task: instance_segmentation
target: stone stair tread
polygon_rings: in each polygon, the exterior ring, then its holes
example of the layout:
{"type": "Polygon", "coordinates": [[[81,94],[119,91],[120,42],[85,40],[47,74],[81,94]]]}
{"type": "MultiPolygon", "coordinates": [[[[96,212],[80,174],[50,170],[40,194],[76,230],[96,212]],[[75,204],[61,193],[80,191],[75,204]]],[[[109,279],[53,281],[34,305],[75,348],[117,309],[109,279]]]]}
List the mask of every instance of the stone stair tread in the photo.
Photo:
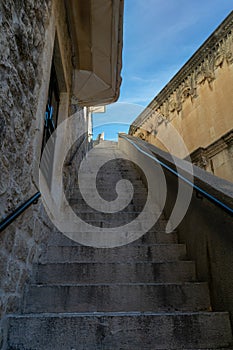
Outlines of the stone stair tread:
{"type": "MultiPolygon", "coordinates": [[[[77,208],[75,207],[79,208],[79,211],[84,212],[92,208],[85,203],[75,204],[75,202],[76,198],[69,198],[68,200],[71,205],[72,203],[72,207],[77,208]]],[[[140,211],[144,208],[144,204],[138,203],[129,203],[127,207],[129,209],[133,211],[142,212],[140,211]]]]}
{"type": "Polygon", "coordinates": [[[140,311],[167,311],[171,310],[190,311],[210,310],[210,304],[208,284],[204,282],[196,282],[190,283],[185,283],[96,283],[82,284],[36,285],[33,284],[28,287],[23,312],[39,312],[52,311],[63,312],[82,311],[86,310],[93,311],[140,311]]]}
{"type": "MultiPolygon", "coordinates": [[[[147,192],[145,188],[141,187],[134,187],[133,192],[134,193],[140,193],[147,195],[147,192]]],[[[109,188],[107,186],[103,187],[98,187],[97,185],[97,191],[104,193],[107,192],[107,193],[109,192],[109,188]]],[[[70,198],[71,197],[72,198],[76,195],[80,195],[81,193],[79,189],[77,189],[73,191],[72,190],[70,198]]],[[[90,188],[86,187],[88,188],[81,189],[86,193],[91,192],[89,193],[93,193],[93,189],[89,187],[90,188]]],[[[126,196],[130,194],[132,192],[127,192],[129,191],[121,193],[121,195],[123,195],[125,194],[126,196]]],[[[111,189],[112,190],[113,190],[112,186],[111,189]]]]}
{"type": "MultiPolygon", "coordinates": [[[[155,246],[159,247],[168,246],[174,247],[172,246],[179,247],[183,247],[186,245],[182,243],[149,243],[147,244],[142,245],[145,246],[155,246]]],[[[116,249],[122,249],[126,247],[132,246],[131,243],[129,244],[121,247],[107,248],[98,248],[81,245],[74,248],[79,248],[80,246],[84,248],[85,249],[87,249],[102,250],[100,249],[112,251],[116,249]]],[[[135,244],[134,247],[138,245],[138,247],[142,247],[141,246],[140,244],[135,244]]],[[[68,248],[70,248],[71,247],[66,247],[68,248]]],[[[67,246],[63,246],[65,247],[67,246]]]]}
{"type": "MultiPolygon", "coordinates": [[[[84,211],[76,210],[77,213],[84,214],[104,214],[100,212],[99,211],[91,210],[87,211],[87,210],[84,211]]],[[[132,211],[124,211],[119,213],[119,215],[130,215],[130,214],[134,215],[138,215],[142,212],[140,211],[134,211],[130,210],[132,211]]],[[[113,215],[116,213],[109,213],[113,215]]],[[[109,214],[108,212],[107,214],[109,214]]]]}
{"type": "Polygon", "coordinates": [[[130,245],[111,249],[87,247],[82,245],[74,246],[48,246],[47,250],[40,258],[40,262],[50,261],[53,262],[59,261],[64,262],[68,261],[75,262],[102,261],[112,262],[119,261],[131,261],[158,262],[169,261],[184,260],[186,257],[186,244],[177,244],[169,243],[167,244],[130,245]]]}
{"type": "Polygon", "coordinates": [[[179,261],[151,262],[146,262],[142,261],[136,262],[129,261],[131,262],[111,262],[107,263],[103,261],[97,262],[95,262],[89,261],[85,263],[81,262],[38,262],[40,263],[34,265],[34,267],[49,266],[62,265],[60,266],[67,265],[71,265],[69,266],[76,265],[84,266],[87,265],[99,265],[103,266],[104,265],[109,266],[113,265],[114,266],[121,266],[132,265],[130,266],[139,265],[143,265],[147,266],[154,265],[167,265],[184,263],[189,264],[195,264],[195,262],[190,260],[177,260],[179,261]]]}
{"type": "MultiPolygon", "coordinates": [[[[172,232],[173,233],[168,233],[161,231],[155,231],[151,230],[143,235],[138,239],[131,243],[131,245],[157,244],[178,243],[178,236],[176,231],[172,232]]],[[[74,241],[66,236],[66,235],[59,232],[55,232],[50,237],[48,242],[48,246],[76,246],[81,244],[79,243],[74,241]]]]}
{"type": "Polygon", "coordinates": [[[232,339],[228,313],[223,312],[219,313],[199,312],[174,312],[170,313],[166,312],[161,313],[149,312],[101,312],[89,313],[83,313],[38,314],[30,315],[9,316],[9,326],[11,330],[8,340],[9,344],[9,349],[27,350],[31,349],[36,350],[51,350],[55,349],[62,350],[72,349],[85,350],[108,350],[112,349],[117,350],[139,350],[143,349],[148,350],[209,349],[218,349],[230,347],[232,339]]]}
{"type": "MultiPolygon", "coordinates": [[[[102,188],[106,188],[104,187],[111,186],[112,188],[113,182],[111,178],[110,181],[104,180],[99,180],[99,178],[96,184],[97,189],[102,188]]],[[[133,180],[132,178],[133,182],[134,188],[141,188],[145,190],[146,191],[147,189],[143,183],[142,180],[134,179],[133,180]]],[[[79,190],[79,186],[77,185],[72,187],[72,190],[79,190]]],[[[83,187],[81,188],[88,189],[89,189],[88,183],[85,187],[83,187]]],[[[131,179],[130,180],[128,181],[131,181],[131,179]]],[[[117,182],[116,180],[116,182],[115,185],[117,182]]]]}
{"type": "Polygon", "coordinates": [[[76,317],[81,317],[85,316],[89,317],[98,316],[96,317],[109,316],[136,316],[134,317],[141,316],[198,316],[206,316],[211,317],[224,315],[222,316],[229,316],[229,313],[226,311],[196,311],[167,311],[163,312],[149,311],[119,311],[115,312],[109,311],[90,311],[88,312],[56,312],[32,313],[34,314],[28,313],[12,314],[8,314],[8,318],[12,319],[13,318],[33,318],[52,317],[56,318],[61,317],[65,317],[69,318],[76,317]]]}
{"type": "Polygon", "coordinates": [[[194,281],[190,282],[121,282],[112,282],[106,283],[108,282],[94,283],[85,283],[87,284],[81,283],[59,283],[59,285],[53,283],[44,285],[42,284],[35,283],[31,283],[29,288],[48,288],[55,287],[53,288],[72,287],[82,287],[103,286],[141,286],[145,287],[150,286],[165,286],[163,287],[170,286],[193,286],[198,285],[203,286],[207,286],[208,284],[207,282],[203,282],[194,281]]]}
{"type": "Polygon", "coordinates": [[[101,262],[73,263],[69,262],[65,263],[60,262],[56,263],[42,263],[34,265],[34,274],[33,283],[46,284],[74,283],[78,282],[83,284],[87,282],[93,281],[96,283],[115,282],[115,283],[134,282],[145,283],[150,282],[154,283],[165,282],[190,282],[196,280],[195,262],[191,261],[178,261],[174,262],[162,262],[158,263],[138,262],[121,262],[109,263],[101,262]]]}
{"type": "MultiPolygon", "coordinates": [[[[133,245],[131,244],[132,246],[137,247],[156,247],[161,246],[159,247],[166,246],[176,246],[181,247],[185,244],[175,243],[142,243],[138,243],[138,242],[133,245]]],[[[73,246],[70,246],[75,248],[77,247],[81,247],[90,248],[92,247],[85,246],[81,244],[73,246]]],[[[59,246],[61,245],[56,246],[57,245],[53,246],[50,247],[62,247],[66,248],[67,247],[66,245],[62,246],[64,245],[59,246]]],[[[115,248],[110,248],[113,249],[119,249],[122,247],[117,247],[115,248]]],[[[101,248],[93,248],[96,249],[103,249],[101,248]]],[[[109,249],[107,248],[102,248],[105,249],[109,249]]],[[[69,245],[68,248],[70,247],[69,245]]]]}

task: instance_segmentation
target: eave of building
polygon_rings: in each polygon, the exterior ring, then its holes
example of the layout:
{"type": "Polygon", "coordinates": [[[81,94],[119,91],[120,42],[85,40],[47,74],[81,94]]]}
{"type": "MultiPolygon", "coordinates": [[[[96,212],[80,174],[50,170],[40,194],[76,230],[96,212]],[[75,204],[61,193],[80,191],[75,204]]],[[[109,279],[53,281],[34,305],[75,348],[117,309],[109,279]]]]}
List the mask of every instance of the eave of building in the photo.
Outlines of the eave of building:
{"type": "Polygon", "coordinates": [[[153,100],[149,104],[134,121],[130,127],[129,133],[132,134],[144,124],[157,108],[159,108],[162,104],[173,92],[177,90],[180,85],[186,80],[190,73],[194,71],[201,65],[203,61],[211,55],[218,50],[219,44],[222,40],[226,38],[232,31],[233,25],[233,10],[227,17],[219,26],[201,46],[191,57],[185,64],[165,86],[153,100]]]}
{"type": "Polygon", "coordinates": [[[114,102],[118,99],[120,91],[121,80],[122,56],[123,34],[123,0],[68,0],[66,6],[70,33],[73,49],[73,63],[74,67],[73,84],[73,93],[77,100],[80,106],[93,106],[106,104],[114,102]]]}

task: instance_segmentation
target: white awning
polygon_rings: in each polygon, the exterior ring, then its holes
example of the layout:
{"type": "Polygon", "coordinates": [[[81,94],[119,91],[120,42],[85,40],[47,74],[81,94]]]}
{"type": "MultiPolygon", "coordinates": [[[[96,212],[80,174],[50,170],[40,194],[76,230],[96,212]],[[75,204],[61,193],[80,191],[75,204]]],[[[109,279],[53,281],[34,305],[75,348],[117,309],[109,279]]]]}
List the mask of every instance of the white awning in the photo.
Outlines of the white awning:
{"type": "Polygon", "coordinates": [[[107,104],[114,102],[118,99],[119,95],[121,80],[120,74],[122,65],[122,37],[123,15],[123,0],[68,0],[67,7],[68,12],[75,57],[74,62],[75,68],[73,82],[73,93],[77,98],[80,106],[91,106],[107,104]]]}

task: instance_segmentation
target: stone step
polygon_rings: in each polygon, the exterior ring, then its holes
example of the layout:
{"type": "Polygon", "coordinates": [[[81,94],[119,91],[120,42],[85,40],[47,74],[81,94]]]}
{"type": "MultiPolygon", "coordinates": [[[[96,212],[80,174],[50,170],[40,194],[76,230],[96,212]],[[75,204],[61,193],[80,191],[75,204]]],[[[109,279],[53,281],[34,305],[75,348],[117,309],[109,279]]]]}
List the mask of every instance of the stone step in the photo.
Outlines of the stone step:
{"type": "Polygon", "coordinates": [[[165,244],[172,243],[177,244],[178,242],[178,237],[177,232],[168,233],[150,230],[150,231],[145,234],[138,240],[132,243],[132,244],[136,244],[140,241],[141,244],[165,244]]]}
{"type": "Polygon", "coordinates": [[[158,312],[171,311],[208,311],[210,307],[208,284],[195,282],[190,283],[156,283],[142,284],[138,283],[102,284],[89,284],[85,285],[79,284],[72,285],[68,284],[60,285],[30,285],[25,295],[25,303],[22,311],[25,313],[56,312],[87,312],[96,311],[111,312],[134,311],[154,311],[158,312]]]}
{"type": "MultiPolygon", "coordinates": [[[[99,173],[98,176],[98,180],[109,180],[109,181],[121,178],[122,179],[133,179],[141,181],[142,179],[139,173],[138,173],[133,169],[129,169],[125,168],[121,167],[123,168],[117,169],[117,168],[109,170],[105,170],[104,173],[99,173]]],[[[87,179],[91,177],[91,179],[93,175],[87,173],[87,179]]]]}
{"type": "Polygon", "coordinates": [[[185,260],[186,256],[186,244],[162,244],[148,245],[144,245],[130,245],[114,248],[97,248],[82,246],[48,246],[47,251],[41,255],[40,262],[70,262],[109,262],[160,262],[181,260],[185,260]]]}
{"type": "MultiPolygon", "coordinates": [[[[123,217],[121,218],[116,216],[110,220],[109,220],[106,215],[105,218],[93,219],[85,219],[81,217],[83,216],[77,214],[77,216],[81,219],[79,224],[78,225],[78,230],[84,234],[87,229],[87,224],[91,225],[92,226],[91,231],[92,233],[97,227],[96,232],[98,234],[98,228],[110,229],[111,228],[117,228],[119,233],[122,229],[122,227],[128,224],[137,218],[135,217],[136,218],[130,217],[132,218],[123,217]]],[[[148,219],[146,220],[141,220],[137,223],[138,228],[142,233],[144,228],[148,221],[148,219]]],[[[87,234],[89,232],[87,231],[86,231],[87,234]]]]}
{"type": "MultiPolygon", "coordinates": [[[[136,206],[138,205],[141,206],[144,204],[147,199],[147,194],[145,191],[139,190],[134,192],[132,199],[128,205],[132,204],[136,206]]],[[[72,192],[67,198],[68,202],[73,204],[77,204],[80,205],[85,204],[85,201],[79,192],[72,192]]],[[[106,189],[106,191],[98,194],[107,201],[111,202],[111,201],[115,200],[115,197],[113,197],[113,193],[106,189]]],[[[127,200],[129,201],[131,197],[130,198],[130,194],[126,193],[122,194],[124,195],[121,194],[121,199],[126,201],[127,200]]]]}
{"type": "MultiPolygon", "coordinates": [[[[105,213],[104,209],[102,210],[103,211],[94,209],[85,202],[79,198],[78,200],[78,204],[76,198],[73,199],[68,201],[74,211],[80,213],[92,213],[94,212],[105,213]]],[[[138,213],[138,214],[142,212],[146,202],[144,200],[139,203],[134,202],[127,205],[120,213],[134,213],[134,212],[138,213]]],[[[108,208],[109,209],[114,207],[110,204],[112,204],[110,201],[108,208]]],[[[101,205],[100,208],[101,210],[101,205]]]]}
{"type": "MultiPolygon", "coordinates": [[[[121,173],[125,173],[123,172],[131,173],[135,175],[139,175],[139,174],[134,166],[130,166],[130,165],[128,162],[127,165],[125,161],[119,162],[118,160],[116,163],[112,162],[111,167],[112,168],[108,168],[104,169],[104,174],[108,174],[121,173]]],[[[87,172],[87,176],[89,173],[90,172],[87,172]]],[[[101,170],[99,171],[101,172],[101,170]]],[[[101,175],[101,173],[99,174],[101,175]]]]}
{"type": "MultiPolygon", "coordinates": [[[[105,179],[101,178],[98,177],[96,182],[98,190],[100,187],[100,189],[108,187],[112,187],[111,188],[116,185],[117,181],[122,180],[127,180],[131,181],[131,179],[116,178],[116,182],[114,182],[114,178],[113,180],[111,176],[109,179],[105,179]]],[[[134,188],[142,188],[146,190],[146,188],[142,180],[137,179],[137,177],[135,177],[132,179],[134,188]]],[[[75,190],[80,188],[77,186],[72,188],[75,190]]],[[[88,183],[85,187],[85,189],[89,189],[88,183]]]]}
{"type": "Polygon", "coordinates": [[[192,312],[188,313],[91,313],[79,314],[75,313],[71,314],[43,314],[15,316],[9,316],[8,322],[10,331],[8,337],[8,349],[27,350],[100,350],[168,350],[172,349],[176,350],[185,349],[217,349],[230,347],[232,339],[231,328],[228,313],[215,313],[201,312],[195,313],[192,312]]]}
{"type": "MultiPolygon", "coordinates": [[[[78,204],[77,203],[77,199],[75,198],[71,198],[71,196],[69,200],[70,206],[71,204],[74,209],[74,210],[78,210],[80,212],[87,212],[93,210],[92,207],[88,206],[88,204],[84,203],[80,203],[80,200],[78,204]]],[[[134,212],[132,211],[140,212],[143,210],[144,206],[143,204],[139,203],[133,203],[135,204],[130,204],[125,208],[124,209],[125,212],[129,212],[127,211],[134,212]]]]}
{"type": "MultiPolygon", "coordinates": [[[[99,184],[96,186],[98,191],[110,191],[108,190],[115,191],[116,189],[116,184],[113,183],[115,182],[109,183],[110,184],[104,183],[99,184]]],[[[133,190],[140,193],[141,192],[147,192],[146,188],[142,185],[144,184],[138,185],[138,182],[136,183],[137,180],[136,179],[134,183],[134,181],[130,183],[133,185],[133,190]]],[[[83,188],[83,190],[86,192],[92,192],[92,189],[89,187],[91,186],[88,186],[83,188]]],[[[75,187],[73,187],[72,190],[73,193],[80,193],[80,189],[75,187]]]]}
{"type": "MultiPolygon", "coordinates": [[[[109,194],[109,190],[110,191],[112,196],[115,192],[116,196],[117,194],[113,185],[110,187],[106,187],[98,188],[98,192],[101,194],[109,194]]],[[[145,188],[139,187],[134,187],[133,192],[136,195],[140,195],[147,196],[147,192],[145,188]]],[[[78,198],[80,195],[81,194],[80,190],[78,190],[72,189],[71,196],[71,198],[78,198]]],[[[93,194],[93,190],[90,188],[85,188],[85,193],[89,194],[93,194]]],[[[123,196],[128,197],[130,193],[128,190],[126,193],[126,191],[121,194],[121,196],[123,196]]]]}
{"type": "Polygon", "coordinates": [[[73,209],[75,212],[82,220],[90,222],[98,223],[102,223],[109,224],[109,226],[116,224],[118,225],[119,224],[129,222],[135,219],[140,213],[141,212],[119,212],[113,213],[95,212],[91,211],[87,212],[80,212],[74,208],[73,209]]]}
{"type": "MultiPolygon", "coordinates": [[[[106,172],[102,175],[98,175],[97,182],[100,183],[104,183],[104,182],[113,184],[114,188],[116,185],[117,181],[122,180],[129,180],[129,181],[134,183],[134,182],[140,186],[140,182],[145,189],[146,187],[140,175],[133,171],[116,171],[111,173],[110,172],[106,172]]],[[[91,181],[93,180],[92,175],[90,178],[87,174],[87,181],[91,181]]]]}
{"type": "MultiPolygon", "coordinates": [[[[87,223],[94,227],[101,228],[118,228],[120,233],[121,227],[131,222],[137,218],[127,213],[125,215],[121,215],[121,213],[117,213],[113,214],[109,213],[99,213],[93,214],[89,213],[86,217],[85,213],[81,214],[77,213],[77,217],[84,221],[79,223],[79,232],[85,232],[86,227],[86,223],[87,223]]],[[[138,219],[138,224],[137,224],[139,232],[144,232],[144,228],[147,224],[150,219],[151,213],[147,213],[143,219],[138,219]]],[[[165,232],[167,222],[162,222],[158,221],[148,232],[165,232]]],[[[74,207],[73,209],[75,213],[76,212],[74,207]]]]}
{"type": "Polygon", "coordinates": [[[34,272],[33,283],[42,284],[73,284],[77,283],[81,284],[94,283],[151,283],[163,282],[167,283],[184,282],[190,282],[195,280],[196,276],[194,262],[190,261],[176,261],[178,262],[162,263],[91,263],[58,263],[38,264],[34,265],[34,272]]]}
{"type": "Polygon", "coordinates": [[[116,214],[116,215],[111,218],[111,220],[110,220],[108,215],[103,215],[103,217],[99,216],[99,218],[94,218],[86,219],[81,215],[77,214],[77,215],[80,219],[77,230],[83,233],[83,235],[87,234],[89,232],[87,224],[91,225],[91,232],[95,231],[96,228],[96,234],[98,234],[98,228],[110,229],[112,228],[116,229],[116,235],[122,231],[123,227],[129,231],[129,228],[125,227],[128,224],[132,222],[132,228],[133,226],[133,221],[137,219],[138,221],[137,224],[137,228],[140,234],[145,234],[145,230],[145,226],[147,226],[149,218],[149,214],[142,219],[135,217],[119,217],[121,216],[116,214]]]}
{"type": "MultiPolygon", "coordinates": [[[[150,231],[137,240],[131,243],[131,245],[150,244],[159,244],[174,243],[178,243],[178,239],[177,234],[176,232],[172,233],[170,233],[150,231]]],[[[66,236],[63,234],[59,232],[53,232],[50,237],[48,243],[49,246],[75,246],[80,245],[80,244],[70,239],[66,236]]]]}

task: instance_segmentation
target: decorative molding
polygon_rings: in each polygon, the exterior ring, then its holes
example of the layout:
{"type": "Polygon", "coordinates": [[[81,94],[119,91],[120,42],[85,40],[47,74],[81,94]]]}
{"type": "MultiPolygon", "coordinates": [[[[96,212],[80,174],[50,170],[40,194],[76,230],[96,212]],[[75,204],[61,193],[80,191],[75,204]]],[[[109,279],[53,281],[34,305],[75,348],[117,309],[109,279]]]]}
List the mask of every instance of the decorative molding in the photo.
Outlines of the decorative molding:
{"type": "Polygon", "coordinates": [[[138,137],[143,140],[146,141],[147,138],[150,133],[147,131],[143,130],[142,132],[141,130],[137,136],[138,137]]]}
{"type": "Polygon", "coordinates": [[[178,113],[182,110],[182,106],[186,99],[190,98],[194,100],[197,96],[197,87],[206,83],[211,84],[215,78],[215,71],[223,66],[224,61],[229,65],[233,63],[233,10],[229,15],[187,62],[171,80],[151,102],[141,114],[135,119],[130,128],[130,134],[132,134],[143,125],[146,120],[156,111],[167,119],[171,113],[178,112],[178,113]]]}
{"type": "Polygon", "coordinates": [[[190,154],[190,156],[192,163],[200,167],[205,169],[206,167],[210,162],[211,158],[223,151],[223,150],[228,148],[233,145],[233,131],[231,131],[226,134],[221,137],[221,138],[210,145],[208,147],[204,148],[201,147],[196,150],[190,154]]]}
{"type": "Polygon", "coordinates": [[[200,147],[190,155],[191,160],[193,164],[200,167],[201,168],[206,169],[206,167],[209,163],[209,159],[206,154],[206,149],[200,147]]]}

